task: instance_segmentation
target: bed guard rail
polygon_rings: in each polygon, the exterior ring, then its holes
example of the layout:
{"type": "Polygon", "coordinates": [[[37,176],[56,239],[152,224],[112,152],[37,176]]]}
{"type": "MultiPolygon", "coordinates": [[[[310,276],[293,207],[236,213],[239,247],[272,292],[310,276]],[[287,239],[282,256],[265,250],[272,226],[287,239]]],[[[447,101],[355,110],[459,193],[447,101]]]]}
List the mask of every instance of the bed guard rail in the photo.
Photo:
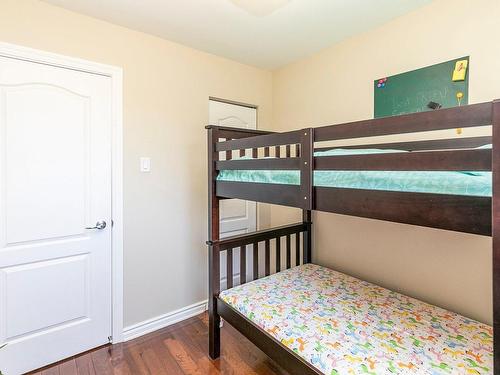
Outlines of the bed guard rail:
{"type": "Polygon", "coordinates": [[[253,183],[249,184],[236,182],[217,181],[215,185],[216,195],[224,198],[236,198],[268,203],[283,204],[308,210],[312,210],[313,200],[312,178],[313,148],[313,129],[309,128],[287,132],[279,133],[264,132],[252,130],[252,134],[245,135],[243,130],[232,128],[223,128],[215,126],[207,126],[208,130],[214,132],[212,136],[212,165],[214,169],[214,180],[219,170],[296,170],[300,172],[300,181],[299,185],[253,183]]]}

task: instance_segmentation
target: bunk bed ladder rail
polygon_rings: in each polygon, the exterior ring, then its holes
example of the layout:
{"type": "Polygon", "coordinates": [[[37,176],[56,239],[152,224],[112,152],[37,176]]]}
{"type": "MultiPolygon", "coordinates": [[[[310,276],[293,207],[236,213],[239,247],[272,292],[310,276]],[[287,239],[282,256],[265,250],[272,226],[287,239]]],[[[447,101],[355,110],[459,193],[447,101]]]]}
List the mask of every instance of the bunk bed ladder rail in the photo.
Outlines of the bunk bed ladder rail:
{"type": "Polygon", "coordinates": [[[492,154],[492,185],[493,189],[492,200],[492,243],[493,241],[492,254],[493,296],[493,335],[494,371],[494,375],[500,375],[500,100],[495,100],[492,105],[492,139],[493,143],[492,154]]]}

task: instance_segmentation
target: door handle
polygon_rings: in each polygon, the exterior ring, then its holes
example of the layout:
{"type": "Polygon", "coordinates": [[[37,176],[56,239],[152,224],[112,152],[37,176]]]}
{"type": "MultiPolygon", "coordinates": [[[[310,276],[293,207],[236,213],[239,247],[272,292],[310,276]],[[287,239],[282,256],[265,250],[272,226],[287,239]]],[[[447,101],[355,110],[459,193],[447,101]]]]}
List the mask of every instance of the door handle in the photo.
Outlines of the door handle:
{"type": "Polygon", "coordinates": [[[98,221],[94,227],[86,227],[85,229],[91,230],[94,229],[102,230],[102,229],[106,228],[107,225],[105,221],[103,220],[99,221],[98,221]]]}

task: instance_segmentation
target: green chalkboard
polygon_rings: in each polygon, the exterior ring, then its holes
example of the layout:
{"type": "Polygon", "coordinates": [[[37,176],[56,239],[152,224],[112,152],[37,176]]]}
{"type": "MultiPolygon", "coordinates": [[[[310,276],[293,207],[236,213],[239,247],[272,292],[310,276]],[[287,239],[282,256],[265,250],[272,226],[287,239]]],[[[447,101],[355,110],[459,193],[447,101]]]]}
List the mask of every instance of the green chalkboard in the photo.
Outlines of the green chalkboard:
{"type": "Polygon", "coordinates": [[[452,76],[456,61],[461,60],[469,60],[469,56],[461,58],[412,71],[384,78],[378,79],[374,81],[374,114],[375,118],[433,110],[427,107],[430,101],[438,103],[444,108],[455,107],[455,106],[468,104],[468,86],[470,65],[468,66],[466,76],[464,81],[452,82],[452,76]],[[457,96],[458,91],[464,94],[459,104],[457,96]]]}

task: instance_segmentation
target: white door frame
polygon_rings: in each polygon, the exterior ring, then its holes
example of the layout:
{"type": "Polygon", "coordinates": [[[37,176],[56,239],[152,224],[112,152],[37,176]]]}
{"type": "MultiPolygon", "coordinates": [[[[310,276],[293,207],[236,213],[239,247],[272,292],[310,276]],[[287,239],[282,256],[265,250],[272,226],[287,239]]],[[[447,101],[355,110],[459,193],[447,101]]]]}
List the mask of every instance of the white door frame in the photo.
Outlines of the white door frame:
{"type": "Polygon", "coordinates": [[[111,92],[112,150],[112,254],[112,308],[112,343],[123,342],[123,101],[122,96],[123,68],[93,62],[6,43],[0,42],[0,56],[76,70],[110,77],[112,83],[111,92]]]}

